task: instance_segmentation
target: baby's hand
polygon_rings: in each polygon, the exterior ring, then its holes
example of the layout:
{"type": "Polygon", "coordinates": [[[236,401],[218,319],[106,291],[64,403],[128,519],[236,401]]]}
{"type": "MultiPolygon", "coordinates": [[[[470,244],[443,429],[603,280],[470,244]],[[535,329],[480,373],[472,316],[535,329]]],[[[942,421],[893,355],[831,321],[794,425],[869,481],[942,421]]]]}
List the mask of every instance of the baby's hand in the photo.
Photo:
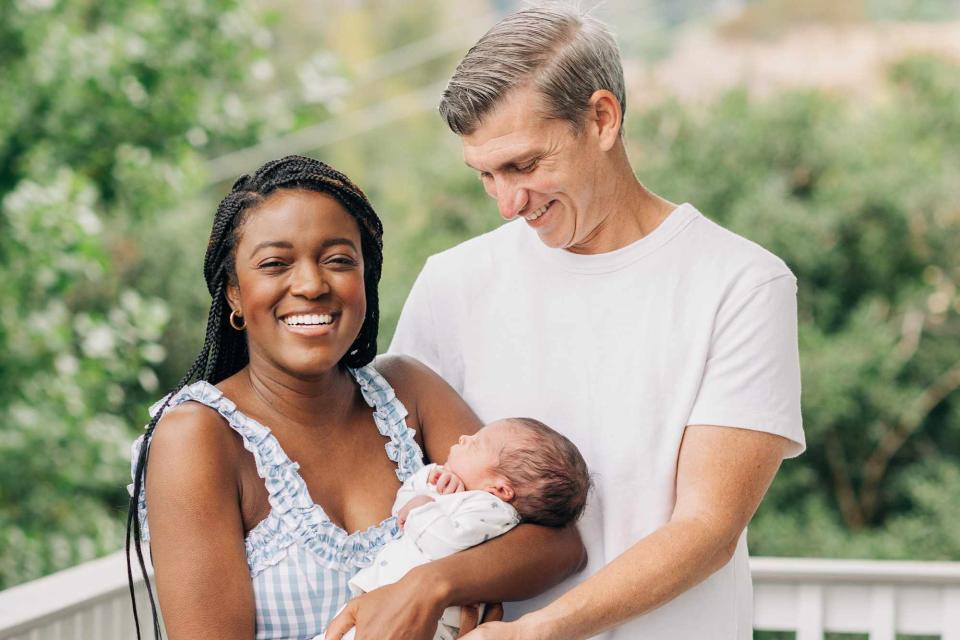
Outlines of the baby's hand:
{"type": "Polygon", "coordinates": [[[431,497],[425,495],[421,495],[415,497],[405,504],[399,511],[397,516],[398,524],[402,530],[404,527],[410,512],[414,509],[434,501],[431,497]]]}
{"type": "Polygon", "coordinates": [[[442,495],[464,491],[465,487],[463,482],[456,474],[441,467],[437,467],[428,478],[428,482],[435,485],[438,492],[442,495]]]}

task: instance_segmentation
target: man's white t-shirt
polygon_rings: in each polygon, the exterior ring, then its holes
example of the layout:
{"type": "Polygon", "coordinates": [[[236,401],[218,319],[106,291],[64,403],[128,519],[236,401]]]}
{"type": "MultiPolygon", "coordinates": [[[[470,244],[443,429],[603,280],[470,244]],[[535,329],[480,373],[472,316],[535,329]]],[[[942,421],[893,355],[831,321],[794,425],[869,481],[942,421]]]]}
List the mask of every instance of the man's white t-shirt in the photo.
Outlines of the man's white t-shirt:
{"type": "MultiPolygon", "coordinates": [[[[569,437],[582,451],[596,486],[579,527],[590,558],[587,569],[539,598],[507,607],[508,617],[542,607],[666,523],[674,506],[677,457],[685,426],[701,424],[739,427],[778,434],[796,443],[790,455],[797,455],[806,447],[801,423],[795,277],[781,260],[759,246],[713,223],[687,203],[676,208],[652,233],[621,249],[604,254],[580,255],[545,247],[521,218],[428,259],[404,307],[390,352],[411,355],[429,365],[452,385],[485,422],[513,415],[537,418],[569,437]]],[[[752,637],[752,589],[744,534],[731,561],[708,579],[666,604],[598,637],[608,640],[743,639],[752,637]]]]}

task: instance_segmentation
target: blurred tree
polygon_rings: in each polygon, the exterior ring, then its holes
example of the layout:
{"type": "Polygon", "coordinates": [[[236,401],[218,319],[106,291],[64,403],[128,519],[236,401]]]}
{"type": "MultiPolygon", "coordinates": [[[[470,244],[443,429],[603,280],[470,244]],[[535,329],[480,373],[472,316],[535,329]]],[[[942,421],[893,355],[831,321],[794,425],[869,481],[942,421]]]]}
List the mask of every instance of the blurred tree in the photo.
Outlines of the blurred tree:
{"type": "Polygon", "coordinates": [[[737,91],[701,113],[671,104],[637,119],[642,149],[637,173],[659,193],[693,202],[726,225],[783,257],[798,276],[804,416],[809,448],[801,460],[786,463],[750,531],[753,551],[771,554],[960,559],[960,511],[946,496],[960,493],[960,301],[956,287],[960,272],[960,74],[956,63],[916,56],[892,67],[889,96],[876,106],[855,105],[813,93],[791,93],[760,104],[737,91]]]}
{"type": "Polygon", "coordinates": [[[250,84],[250,70],[270,43],[270,34],[234,1],[157,0],[133,3],[122,0],[20,0],[0,3],[0,297],[0,589],[120,547],[132,427],[145,421],[145,406],[160,393],[156,368],[167,357],[162,341],[171,303],[143,293],[136,277],[144,255],[154,250],[148,238],[136,243],[138,225],[151,225],[164,212],[180,206],[203,184],[199,149],[214,150],[249,143],[276,124],[270,103],[240,100],[250,84]]]}

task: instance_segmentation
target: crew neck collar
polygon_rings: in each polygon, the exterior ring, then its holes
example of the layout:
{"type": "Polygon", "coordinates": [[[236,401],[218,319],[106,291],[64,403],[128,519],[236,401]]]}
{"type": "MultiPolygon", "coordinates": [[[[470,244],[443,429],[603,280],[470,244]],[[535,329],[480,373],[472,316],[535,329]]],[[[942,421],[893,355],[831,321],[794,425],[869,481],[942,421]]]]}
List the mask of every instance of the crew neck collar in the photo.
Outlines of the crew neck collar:
{"type": "Polygon", "coordinates": [[[588,274],[600,274],[619,270],[650,254],[667,242],[701,214],[690,203],[683,203],[674,208],[662,222],[648,234],[624,247],[608,252],[593,254],[579,254],[561,249],[549,248],[541,242],[535,231],[527,226],[521,218],[515,224],[523,224],[525,241],[532,251],[542,259],[567,271],[588,274]]]}

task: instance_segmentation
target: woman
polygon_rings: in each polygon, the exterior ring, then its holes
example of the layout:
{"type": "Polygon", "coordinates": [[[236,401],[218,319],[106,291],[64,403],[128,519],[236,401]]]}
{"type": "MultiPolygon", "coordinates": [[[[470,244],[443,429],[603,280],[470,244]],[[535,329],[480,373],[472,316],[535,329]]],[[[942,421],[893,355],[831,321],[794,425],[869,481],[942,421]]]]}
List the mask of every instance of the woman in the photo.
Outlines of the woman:
{"type": "MultiPolygon", "coordinates": [[[[237,181],[217,210],[204,263],[204,275],[212,300],[203,350],[173,393],[155,407],[145,435],[136,443],[128,540],[132,529],[142,569],[139,538],[150,540],[157,590],[169,638],[309,638],[321,633],[349,597],[346,581],[400,532],[389,511],[400,483],[428,461],[440,462],[461,434],[475,432],[480,423],[455,392],[430,370],[409,358],[380,358],[374,368],[378,316],[377,289],[382,261],[381,224],[363,193],[338,171],[308,158],[290,157],[269,163],[237,181]]],[[[583,551],[576,532],[525,526],[479,547],[415,570],[395,585],[366,594],[349,605],[358,638],[431,638],[442,609],[449,605],[529,597],[559,581],[581,564],[583,551]]]]}

